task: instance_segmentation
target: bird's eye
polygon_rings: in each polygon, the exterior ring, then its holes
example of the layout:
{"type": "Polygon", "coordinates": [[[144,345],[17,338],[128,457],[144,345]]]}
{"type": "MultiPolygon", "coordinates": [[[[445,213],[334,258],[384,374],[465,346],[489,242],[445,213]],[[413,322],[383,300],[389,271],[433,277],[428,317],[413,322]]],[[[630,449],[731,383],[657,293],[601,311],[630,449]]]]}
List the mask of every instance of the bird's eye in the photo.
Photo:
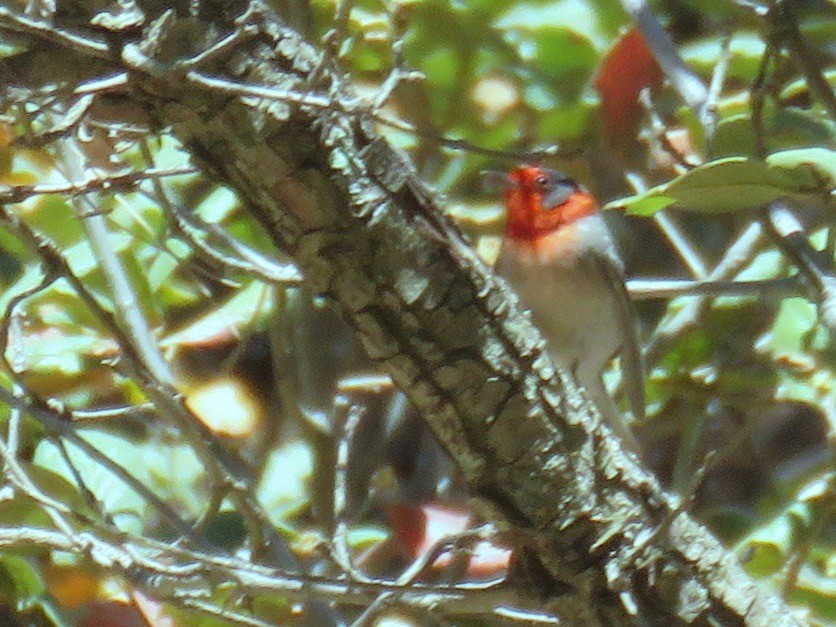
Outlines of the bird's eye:
{"type": "Polygon", "coordinates": [[[534,184],[538,191],[544,192],[548,190],[550,183],[550,181],[548,177],[544,175],[540,175],[534,180],[534,184]]]}

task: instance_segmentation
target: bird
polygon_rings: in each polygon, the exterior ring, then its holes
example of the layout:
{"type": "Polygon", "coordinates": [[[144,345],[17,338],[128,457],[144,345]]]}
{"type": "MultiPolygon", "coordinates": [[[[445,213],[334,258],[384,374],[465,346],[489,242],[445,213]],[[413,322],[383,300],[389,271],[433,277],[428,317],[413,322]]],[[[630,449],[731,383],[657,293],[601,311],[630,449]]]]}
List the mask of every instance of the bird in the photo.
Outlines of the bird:
{"type": "Polygon", "coordinates": [[[607,391],[602,378],[603,371],[616,355],[620,355],[623,385],[634,417],[639,420],[645,415],[644,370],[636,317],[625,285],[624,266],[594,196],[584,187],[563,173],[537,165],[525,164],[517,167],[503,178],[507,222],[495,270],[511,284],[524,307],[530,311],[534,323],[544,334],[550,355],[555,362],[572,371],[614,433],[629,447],[639,453],[639,446],[624,416],[607,391]]]}

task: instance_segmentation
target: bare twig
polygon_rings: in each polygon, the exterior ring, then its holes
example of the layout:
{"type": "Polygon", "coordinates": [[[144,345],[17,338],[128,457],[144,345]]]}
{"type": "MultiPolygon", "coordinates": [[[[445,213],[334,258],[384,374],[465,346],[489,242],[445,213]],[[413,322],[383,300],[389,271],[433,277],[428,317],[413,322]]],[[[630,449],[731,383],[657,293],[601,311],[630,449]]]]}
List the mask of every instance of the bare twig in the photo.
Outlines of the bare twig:
{"type": "MultiPolygon", "coordinates": [[[[403,587],[413,585],[430,570],[439,558],[446,553],[457,552],[466,546],[493,539],[496,535],[496,529],[490,525],[483,525],[476,528],[467,530],[441,538],[414,560],[410,566],[399,575],[393,584],[403,587]]],[[[526,604],[525,592],[508,587],[503,588],[504,576],[488,581],[484,581],[467,584],[468,589],[493,590],[495,595],[490,602],[480,609],[472,607],[470,613],[489,615],[496,612],[503,605],[520,607],[526,604]],[[510,594],[510,598],[503,599],[503,591],[510,594]]],[[[357,619],[352,623],[352,627],[360,627],[372,624],[372,619],[391,606],[396,605],[401,601],[401,592],[386,591],[371,603],[357,619]]],[[[535,603],[531,609],[539,608],[535,603]]]]}
{"type": "Polygon", "coordinates": [[[708,131],[706,137],[706,144],[708,147],[708,158],[710,158],[712,153],[711,147],[717,123],[717,103],[720,97],[728,69],[731,57],[731,35],[728,34],[722,38],[719,59],[713,70],[711,81],[709,85],[707,98],[704,104],[705,122],[708,126],[708,131]]]}
{"type": "Polygon", "coordinates": [[[824,497],[826,501],[818,515],[813,520],[810,528],[806,530],[800,545],[795,546],[783,569],[785,577],[781,585],[781,596],[786,599],[790,597],[796,587],[800,573],[807,557],[817,541],[832,524],[833,518],[836,513],[836,476],[832,475],[824,497]]]}
{"type": "Polygon", "coordinates": [[[704,262],[695,246],[688,240],[677,223],[676,219],[667,212],[663,211],[655,212],[653,217],[654,221],[670,243],[692,275],[698,279],[703,280],[708,276],[708,272],[704,262]]]}
{"type": "Polygon", "coordinates": [[[815,57],[802,35],[798,25],[794,3],[786,0],[771,0],[767,18],[775,34],[786,47],[790,53],[790,57],[799,65],[806,79],[811,92],[817,97],[827,110],[832,120],[836,120],[836,94],[824,75],[815,57]]]}
{"type": "Polygon", "coordinates": [[[155,408],[153,404],[145,402],[137,405],[128,405],[95,409],[75,409],[70,412],[73,423],[91,423],[104,422],[129,417],[140,419],[155,414],[155,408]]]}
{"type": "MultiPolygon", "coordinates": [[[[653,216],[653,220],[694,277],[701,280],[705,279],[708,273],[704,263],[696,248],[688,239],[682,231],[674,218],[664,211],[658,211],[653,216]]],[[[644,193],[647,188],[644,182],[639,176],[631,174],[626,177],[637,193],[644,193]]]]}
{"type": "Polygon", "coordinates": [[[303,278],[296,266],[290,263],[284,263],[274,257],[255,250],[232,236],[225,230],[213,224],[206,223],[197,215],[186,210],[175,203],[166,200],[166,195],[161,196],[157,195],[176,229],[197,251],[226,269],[246,273],[267,283],[286,286],[293,286],[301,284],[303,278]],[[225,253],[207,242],[209,238],[232,250],[232,254],[225,253]]]}
{"type": "Polygon", "coordinates": [[[347,39],[350,14],[351,10],[355,4],[354,0],[338,0],[335,7],[334,16],[331,29],[327,31],[323,38],[323,44],[328,52],[330,56],[337,58],[339,55],[339,48],[347,39]]]}
{"type": "Polygon", "coordinates": [[[48,184],[0,186],[0,203],[9,204],[19,203],[39,195],[50,195],[57,194],[78,195],[104,191],[117,191],[131,189],[146,180],[194,174],[198,171],[190,166],[181,167],[152,169],[125,172],[117,174],[95,175],[87,171],[81,180],[58,184],[48,184]]]}
{"type": "Polygon", "coordinates": [[[24,136],[16,138],[13,143],[16,145],[22,145],[28,148],[40,148],[61,137],[63,137],[75,129],[93,105],[94,99],[93,95],[82,95],[68,108],[66,113],[58,123],[54,127],[30,137],[24,136]]]}
{"type": "Polygon", "coordinates": [[[752,112],[752,122],[755,150],[755,155],[761,159],[765,158],[767,149],[763,121],[763,113],[769,66],[773,61],[777,62],[779,51],[774,42],[770,39],[759,64],[758,72],[750,88],[750,101],[752,112]]]}
{"type": "MultiPolygon", "coordinates": [[[[689,158],[674,146],[669,136],[669,131],[654,103],[650,89],[646,88],[639,93],[639,102],[643,107],[648,117],[652,136],[663,151],[672,158],[676,172],[683,173],[700,164],[689,158]]],[[[627,175],[628,181],[637,191],[647,189],[644,183],[637,175],[627,175]]]]}
{"type": "Polygon", "coordinates": [[[141,359],[134,351],[133,340],[126,334],[110,312],[104,309],[79,278],[54,244],[31,228],[17,216],[4,207],[0,219],[16,231],[25,244],[40,256],[49,276],[59,276],[67,281],[86,305],[115,337],[122,350],[123,365],[138,382],[149,399],[186,434],[216,482],[229,490],[250,523],[256,545],[266,542],[273,560],[283,567],[294,568],[297,561],[281,537],[277,534],[252,491],[254,484],[250,471],[241,459],[230,452],[186,406],[176,390],[154,378],[145,368],[141,359]]]}
{"type": "Polygon", "coordinates": [[[325,109],[336,108],[347,113],[361,113],[369,116],[383,125],[420,136],[452,150],[461,150],[492,157],[527,161],[540,159],[556,155],[560,149],[556,146],[551,146],[538,150],[519,152],[514,152],[483,147],[464,140],[446,137],[442,135],[423,132],[410,123],[373,111],[373,106],[361,99],[337,100],[322,94],[254,85],[249,83],[243,83],[190,70],[186,75],[187,79],[204,87],[230,95],[248,96],[325,109]]]}
{"type": "Polygon", "coordinates": [[[76,86],[73,92],[76,95],[80,95],[104,93],[127,86],[129,81],[129,75],[125,72],[117,72],[117,73],[102,77],[85,81],[76,86]]]}
{"type": "Polygon", "coordinates": [[[33,36],[43,41],[57,44],[82,54],[106,60],[110,58],[110,49],[106,42],[100,39],[89,36],[89,34],[81,35],[63,29],[51,23],[14,13],[6,7],[0,6],[0,28],[33,36]]]}
{"type": "Polygon", "coordinates": [[[806,295],[808,290],[802,282],[794,278],[783,278],[749,281],[723,281],[705,280],[695,281],[672,279],[632,279],[627,281],[627,288],[633,300],[667,299],[683,296],[748,296],[759,297],[772,296],[785,297],[806,295]]]}
{"type": "MultiPolygon", "coordinates": [[[[175,228],[193,247],[198,252],[227,269],[241,271],[254,276],[266,282],[287,286],[300,284],[302,280],[301,274],[293,264],[283,263],[271,256],[257,251],[239,241],[222,228],[205,222],[193,212],[188,211],[170,199],[159,178],[153,178],[151,183],[155,191],[155,200],[161,207],[175,228]],[[234,255],[225,254],[205,241],[204,237],[211,238],[233,251],[234,255]]],[[[151,170],[154,159],[146,141],[141,141],[140,148],[143,156],[151,170]]]]}
{"type": "MultiPolygon", "coordinates": [[[[75,197],[75,206],[82,219],[82,224],[94,255],[111,291],[117,320],[142,365],[155,380],[167,386],[174,386],[174,376],[170,367],[163,357],[156,338],[145,316],[141,305],[124,267],[109,241],[109,231],[105,217],[97,212],[97,208],[88,196],[75,197]],[[87,207],[86,215],[81,206],[87,207]]],[[[89,169],[86,163],[86,157],[74,139],[61,140],[60,151],[62,159],[59,169],[64,169],[68,181],[83,179],[89,169]]]]}
{"type": "Polygon", "coordinates": [[[70,416],[57,408],[52,408],[30,395],[31,400],[16,397],[4,389],[0,388],[0,400],[30,415],[52,432],[71,443],[98,464],[113,474],[153,507],[181,534],[203,550],[214,553],[218,550],[203,537],[193,532],[191,525],[182,520],[178,514],[164,501],[155,495],[145,484],[138,480],[121,466],[102,453],[78,434],[70,416]]]}
{"type": "Polygon", "coordinates": [[[187,599],[208,599],[220,584],[255,594],[266,594],[300,601],[317,598],[355,606],[366,606],[382,593],[398,593],[401,605],[426,610],[431,608],[448,615],[479,613],[502,602],[511,602],[491,586],[465,584],[453,586],[426,584],[414,582],[407,585],[350,582],[322,577],[302,576],[260,566],[235,558],[218,557],[165,545],[143,538],[127,538],[105,534],[75,533],[68,534],[41,528],[17,526],[0,528],[0,547],[37,546],[81,554],[100,567],[119,573],[154,597],[182,606],[187,599]]]}
{"type": "Polygon", "coordinates": [[[347,410],[338,445],[334,477],[333,504],[334,529],[332,535],[332,553],[335,560],[342,570],[358,581],[371,581],[368,577],[354,566],[348,541],[349,528],[347,519],[348,477],[348,462],[355,433],[365,412],[360,405],[350,405],[347,410]]]}
{"type": "Polygon", "coordinates": [[[816,291],[821,322],[833,330],[836,330],[836,275],[833,270],[832,261],[828,262],[823,255],[811,247],[805,229],[786,202],[779,200],[770,204],[765,210],[765,224],[770,233],[776,240],[784,253],[792,260],[799,270],[812,284],[816,291]]]}
{"type": "Polygon", "coordinates": [[[402,14],[403,8],[399,2],[387,2],[387,9],[389,13],[391,27],[393,31],[391,47],[393,58],[392,68],[380,87],[372,106],[372,113],[378,113],[390,99],[401,82],[413,80],[420,80],[424,77],[422,73],[406,69],[403,52],[406,22],[402,14]]]}
{"type": "MultiPolygon", "coordinates": [[[[750,260],[763,241],[763,229],[759,223],[753,223],[748,226],[728,249],[723,258],[709,275],[710,280],[715,281],[733,278],[750,260]]],[[[710,302],[707,297],[698,297],[693,300],[668,321],[661,324],[654,332],[646,351],[648,361],[652,363],[664,349],[667,344],[687,329],[695,325],[710,302]]]]}

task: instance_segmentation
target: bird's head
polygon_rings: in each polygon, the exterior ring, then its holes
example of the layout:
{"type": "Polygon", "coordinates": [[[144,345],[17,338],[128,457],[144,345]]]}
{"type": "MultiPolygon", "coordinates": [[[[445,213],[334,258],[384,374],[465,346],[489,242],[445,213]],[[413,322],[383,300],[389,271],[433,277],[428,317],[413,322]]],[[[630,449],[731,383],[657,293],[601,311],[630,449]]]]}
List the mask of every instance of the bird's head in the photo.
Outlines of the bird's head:
{"type": "Polygon", "coordinates": [[[597,211],[597,204],[594,197],[583,187],[562,173],[533,165],[522,165],[513,170],[505,179],[505,197],[507,216],[506,237],[519,242],[534,242],[545,236],[551,235],[566,226],[597,211]]]}

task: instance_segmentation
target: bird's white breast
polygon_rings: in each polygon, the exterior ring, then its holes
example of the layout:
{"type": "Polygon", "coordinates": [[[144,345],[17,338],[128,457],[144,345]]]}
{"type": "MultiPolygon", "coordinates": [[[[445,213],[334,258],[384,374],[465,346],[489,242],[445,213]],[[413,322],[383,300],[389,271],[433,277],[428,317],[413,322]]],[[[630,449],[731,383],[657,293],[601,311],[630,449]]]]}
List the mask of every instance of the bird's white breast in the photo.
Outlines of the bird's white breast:
{"type": "MultiPolygon", "coordinates": [[[[602,218],[597,215],[584,218],[540,240],[534,245],[530,242],[505,241],[495,269],[511,283],[521,300],[522,305],[531,311],[535,323],[544,333],[554,356],[566,366],[573,367],[589,375],[598,374],[617,351],[623,341],[617,302],[608,278],[599,266],[601,257],[613,259],[614,248],[602,218]]],[[[612,262],[619,263],[616,256],[612,262]]]]}

